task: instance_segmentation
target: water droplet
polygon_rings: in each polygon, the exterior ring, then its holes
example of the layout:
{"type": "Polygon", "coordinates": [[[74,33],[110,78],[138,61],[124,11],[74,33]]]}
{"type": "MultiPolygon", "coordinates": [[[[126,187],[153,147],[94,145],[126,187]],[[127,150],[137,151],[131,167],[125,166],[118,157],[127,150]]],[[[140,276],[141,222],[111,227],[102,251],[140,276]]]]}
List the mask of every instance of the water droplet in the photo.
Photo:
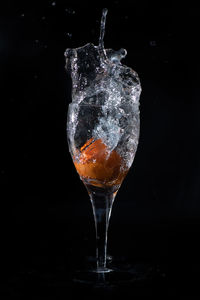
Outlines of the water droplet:
{"type": "Polygon", "coordinates": [[[66,8],[65,10],[67,14],[71,14],[71,15],[75,14],[75,10],[74,10],[71,8],[66,8]]]}
{"type": "Polygon", "coordinates": [[[157,44],[155,40],[152,40],[149,42],[150,46],[155,47],[157,44]]]}
{"type": "Polygon", "coordinates": [[[72,37],[72,33],[66,33],[67,37],[71,38],[72,37]]]}

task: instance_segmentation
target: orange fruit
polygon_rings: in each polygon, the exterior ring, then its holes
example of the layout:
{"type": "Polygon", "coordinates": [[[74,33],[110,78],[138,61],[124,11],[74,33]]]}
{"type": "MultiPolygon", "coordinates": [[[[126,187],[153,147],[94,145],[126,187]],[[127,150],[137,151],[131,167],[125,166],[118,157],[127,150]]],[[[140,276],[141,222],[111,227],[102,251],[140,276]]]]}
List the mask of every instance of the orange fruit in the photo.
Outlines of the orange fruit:
{"type": "Polygon", "coordinates": [[[122,171],[123,164],[122,159],[118,153],[114,150],[109,153],[107,146],[103,143],[101,139],[94,140],[93,138],[89,139],[80,150],[80,155],[78,160],[73,160],[77,171],[82,178],[89,179],[92,184],[99,186],[104,185],[109,185],[107,186],[113,185],[120,184],[125,175],[126,171],[122,171]]]}

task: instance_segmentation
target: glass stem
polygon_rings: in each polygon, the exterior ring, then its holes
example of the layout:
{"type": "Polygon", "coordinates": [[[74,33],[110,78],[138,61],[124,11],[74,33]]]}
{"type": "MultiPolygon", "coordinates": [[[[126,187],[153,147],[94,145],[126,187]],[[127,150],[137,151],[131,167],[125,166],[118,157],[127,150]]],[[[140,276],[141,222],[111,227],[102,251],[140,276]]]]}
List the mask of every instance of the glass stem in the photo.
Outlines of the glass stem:
{"type": "Polygon", "coordinates": [[[107,235],[109,223],[109,221],[112,209],[112,205],[115,197],[114,193],[104,193],[96,191],[94,192],[90,190],[90,197],[92,204],[93,211],[95,223],[96,235],[96,250],[97,268],[97,272],[106,272],[106,262],[107,242],[107,235]]]}

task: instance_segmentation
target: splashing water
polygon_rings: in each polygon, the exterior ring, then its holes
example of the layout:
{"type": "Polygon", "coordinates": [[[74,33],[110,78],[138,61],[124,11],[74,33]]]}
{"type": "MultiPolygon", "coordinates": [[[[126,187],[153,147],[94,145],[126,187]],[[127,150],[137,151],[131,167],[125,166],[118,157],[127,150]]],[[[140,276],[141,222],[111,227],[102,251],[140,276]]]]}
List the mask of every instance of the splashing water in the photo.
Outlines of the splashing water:
{"type": "MultiPolygon", "coordinates": [[[[139,132],[139,101],[141,90],[140,80],[136,72],[130,68],[121,64],[121,60],[126,56],[127,52],[124,48],[117,51],[104,48],[104,41],[106,17],[108,10],[103,8],[101,21],[99,41],[99,46],[89,43],[81,47],[73,49],[68,49],[65,51],[66,63],[66,70],[71,73],[72,83],[72,102],[80,105],[85,104],[90,105],[101,106],[101,116],[98,123],[94,127],[92,131],[91,136],[97,139],[101,139],[107,146],[110,152],[116,148],[119,154],[126,157],[127,164],[130,166],[134,157],[137,147],[139,132]],[[126,146],[118,144],[126,128],[126,136],[129,125],[131,137],[134,130],[135,138],[131,138],[126,141],[126,146]],[[131,127],[129,123],[130,118],[132,120],[131,127]],[[133,151],[125,151],[131,149],[133,151]]],[[[80,111],[77,111],[70,129],[73,135],[80,135],[77,128],[75,129],[80,111]]]]}
{"type": "Polygon", "coordinates": [[[104,48],[104,41],[105,29],[106,17],[108,10],[105,8],[104,8],[102,13],[101,24],[100,29],[99,44],[99,51],[106,60],[106,54],[104,48]]]}

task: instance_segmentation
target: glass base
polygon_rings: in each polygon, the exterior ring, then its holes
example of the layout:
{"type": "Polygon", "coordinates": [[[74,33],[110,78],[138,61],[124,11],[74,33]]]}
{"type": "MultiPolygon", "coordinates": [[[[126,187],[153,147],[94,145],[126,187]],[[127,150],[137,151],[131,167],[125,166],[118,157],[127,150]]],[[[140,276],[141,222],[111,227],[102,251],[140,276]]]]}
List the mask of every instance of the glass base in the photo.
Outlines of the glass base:
{"type": "Polygon", "coordinates": [[[114,271],[112,269],[108,268],[98,268],[90,271],[93,271],[91,272],[98,273],[108,273],[114,271]]]}
{"type": "Polygon", "coordinates": [[[80,270],[74,273],[73,280],[74,283],[82,286],[83,287],[91,286],[95,288],[101,287],[107,290],[107,289],[116,290],[117,287],[123,286],[121,287],[136,285],[143,283],[144,284],[149,282],[156,281],[165,280],[166,272],[161,268],[155,264],[146,262],[138,262],[130,261],[123,257],[114,258],[110,258],[110,262],[107,261],[108,268],[98,270],[94,267],[95,257],[87,257],[87,261],[86,266],[87,266],[84,270],[80,270]]]}

